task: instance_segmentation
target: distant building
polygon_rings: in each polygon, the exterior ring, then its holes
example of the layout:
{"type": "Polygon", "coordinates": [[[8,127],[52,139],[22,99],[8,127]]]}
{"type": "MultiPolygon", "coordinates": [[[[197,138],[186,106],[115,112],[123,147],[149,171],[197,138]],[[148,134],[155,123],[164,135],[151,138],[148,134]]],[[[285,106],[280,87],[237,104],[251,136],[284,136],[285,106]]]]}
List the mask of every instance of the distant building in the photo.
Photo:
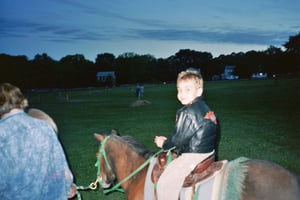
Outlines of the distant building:
{"type": "Polygon", "coordinates": [[[117,79],[116,78],[115,73],[114,71],[105,71],[101,72],[97,72],[96,77],[97,77],[97,81],[105,83],[103,82],[106,82],[111,78],[113,80],[117,79]]]}
{"type": "Polygon", "coordinates": [[[185,70],[190,71],[194,71],[200,74],[201,74],[201,69],[199,68],[189,67],[185,70]]]}
{"type": "Polygon", "coordinates": [[[267,78],[268,74],[267,73],[263,73],[261,72],[259,73],[253,73],[251,76],[252,79],[256,79],[267,78]]]}
{"type": "Polygon", "coordinates": [[[253,74],[252,72],[251,78],[254,79],[263,79],[268,77],[268,73],[264,72],[265,70],[264,71],[264,66],[260,65],[258,65],[257,69],[253,74]]]}
{"type": "Polygon", "coordinates": [[[233,80],[237,79],[240,77],[235,75],[234,76],[234,71],[236,67],[237,66],[225,66],[224,73],[220,76],[222,76],[222,79],[233,80]]]}
{"type": "Polygon", "coordinates": [[[100,85],[105,86],[114,87],[116,84],[116,76],[114,71],[103,71],[101,72],[97,72],[96,76],[97,80],[97,81],[100,85]]]}

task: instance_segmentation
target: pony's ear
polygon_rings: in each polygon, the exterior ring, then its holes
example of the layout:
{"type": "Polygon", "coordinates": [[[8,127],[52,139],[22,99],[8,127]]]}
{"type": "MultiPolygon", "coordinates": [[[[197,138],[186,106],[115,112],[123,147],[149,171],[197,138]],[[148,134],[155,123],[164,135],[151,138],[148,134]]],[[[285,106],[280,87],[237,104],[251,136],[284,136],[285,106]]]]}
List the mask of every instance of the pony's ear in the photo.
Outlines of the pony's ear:
{"type": "Polygon", "coordinates": [[[104,138],[104,136],[100,134],[96,133],[94,133],[94,137],[99,141],[101,142],[104,138]]]}
{"type": "Polygon", "coordinates": [[[116,129],[112,129],[111,132],[112,135],[118,135],[119,137],[119,134],[117,130],[116,129]]]}

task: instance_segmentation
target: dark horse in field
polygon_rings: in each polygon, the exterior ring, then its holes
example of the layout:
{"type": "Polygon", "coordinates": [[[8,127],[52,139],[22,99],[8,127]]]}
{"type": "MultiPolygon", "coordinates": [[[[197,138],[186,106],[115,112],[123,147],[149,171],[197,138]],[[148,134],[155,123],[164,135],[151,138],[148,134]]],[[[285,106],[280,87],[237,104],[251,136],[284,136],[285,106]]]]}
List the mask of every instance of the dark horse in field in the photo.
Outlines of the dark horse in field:
{"type": "MultiPolygon", "coordinates": [[[[144,188],[147,171],[149,164],[146,162],[152,154],[135,140],[128,136],[119,136],[115,134],[106,135],[104,134],[95,134],[95,136],[101,143],[97,157],[98,165],[98,179],[103,189],[107,188],[118,183],[123,189],[128,200],[144,200],[144,188]]],[[[300,188],[299,177],[297,177],[287,170],[277,164],[261,160],[249,160],[243,162],[243,165],[247,166],[247,170],[245,173],[245,178],[243,181],[240,194],[236,196],[230,196],[219,198],[217,199],[222,199],[263,200],[300,200],[300,188]]],[[[237,180],[233,179],[231,181],[235,182],[237,180]]],[[[226,184],[225,182],[220,185],[226,184]]]]}

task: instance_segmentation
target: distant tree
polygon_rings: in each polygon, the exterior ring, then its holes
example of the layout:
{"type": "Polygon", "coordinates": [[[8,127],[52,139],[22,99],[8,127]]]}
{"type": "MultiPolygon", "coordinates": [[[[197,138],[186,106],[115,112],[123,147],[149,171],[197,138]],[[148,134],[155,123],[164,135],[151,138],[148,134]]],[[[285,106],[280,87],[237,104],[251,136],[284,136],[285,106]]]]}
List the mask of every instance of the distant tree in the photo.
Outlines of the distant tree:
{"type": "Polygon", "coordinates": [[[46,54],[48,53],[43,53],[41,54],[36,54],[33,61],[37,62],[50,63],[54,62],[55,60],[51,58],[51,57],[46,54]]]}
{"type": "Polygon", "coordinates": [[[176,80],[177,73],[176,73],[172,70],[172,66],[168,60],[169,59],[163,59],[161,58],[157,60],[156,65],[156,76],[158,81],[165,82],[172,82],[176,80]]]}
{"type": "Polygon", "coordinates": [[[287,52],[295,54],[299,56],[300,56],[300,33],[298,33],[298,34],[294,36],[290,36],[288,41],[283,45],[286,49],[287,52]]]}
{"type": "Polygon", "coordinates": [[[136,64],[134,64],[134,57],[138,55],[136,54],[127,52],[118,56],[116,60],[116,80],[118,84],[133,83],[131,74],[132,74],[133,69],[136,64]]]}
{"type": "Polygon", "coordinates": [[[59,61],[61,65],[60,74],[63,87],[80,87],[95,86],[96,84],[96,71],[94,63],[88,60],[86,60],[84,56],[80,54],[77,54],[73,55],[68,55],[64,57],[59,61]]]}
{"type": "Polygon", "coordinates": [[[18,86],[19,87],[24,88],[28,88],[29,86],[30,77],[26,74],[28,74],[28,69],[29,65],[28,58],[25,56],[12,56],[5,54],[0,54],[0,82],[9,82],[18,86]]]}
{"type": "Polygon", "coordinates": [[[285,56],[285,60],[288,61],[284,64],[287,65],[290,69],[288,70],[290,74],[291,73],[298,74],[298,77],[300,74],[300,31],[297,35],[289,37],[289,41],[284,44],[284,46],[286,49],[285,56]]]}
{"type": "Polygon", "coordinates": [[[267,50],[264,51],[266,55],[279,55],[283,53],[282,49],[278,47],[272,46],[273,45],[269,46],[267,50]]]}
{"type": "Polygon", "coordinates": [[[153,56],[149,55],[139,55],[134,53],[128,52],[130,53],[125,53],[119,56],[116,60],[116,74],[117,82],[118,84],[131,83],[145,82],[151,80],[154,75],[153,73],[152,75],[152,70],[154,69],[156,60],[153,56]]]}
{"type": "Polygon", "coordinates": [[[148,54],[146,55],[140,55],[138,59],[138,63],[139,63],[141,69],[140,74],[136,74],[138,75],[137,82],[143,83],[144,82],[155,82],[157,79],[156,61],[156,58],[153,56],[148,54]]]}
{"type": "Polygon", "coordinates": [[[112,71],[114,70],[115,62],[115,56],[113,54],[109,53],[104,53],[102,54],[98,54],[95,61],[95,65],[99,71],[112,71]]]}
{"type": "Polygon", "coordinates": [[[56,65],[57,61],[52,58],[45,53],[41,54],[36,54],[33,60],[30,61],[30,68],[28,69],[28,73],[27,75],[30,80],[31,84],[31,88],[46,88],[55,87],[52,85],[56,83],[57,74],[54,66],[56,65]]]}
{"type": "Polygon", "coordinates": [[[174,57],[172,57],[169,59],[172,63],[172,65],[178,73],[181,71],[191,67],[196,68],[200,68],[201,70],[201,74],[202,74],[204,78],[206,78],[210,77],[210,69],[209,69],[211,65],[213,57],[211,53],[205,52],[201,52],[193,50],[187,49],[181,49],[176,53],[174,57]]]}
{"type": "Polygon", "coordinates": [[[269,76],[272,76],[274,74],[278,74],[283,72],[284,63],[283,65],[282,61],[283,63],[283,53],[282,49],[274,46],[268,46],[270,47],[263,52],[264,53],[263,62],[261,62],[261,71],[257,71],[266,73],[265,72],[269,74],[269,76]]]}

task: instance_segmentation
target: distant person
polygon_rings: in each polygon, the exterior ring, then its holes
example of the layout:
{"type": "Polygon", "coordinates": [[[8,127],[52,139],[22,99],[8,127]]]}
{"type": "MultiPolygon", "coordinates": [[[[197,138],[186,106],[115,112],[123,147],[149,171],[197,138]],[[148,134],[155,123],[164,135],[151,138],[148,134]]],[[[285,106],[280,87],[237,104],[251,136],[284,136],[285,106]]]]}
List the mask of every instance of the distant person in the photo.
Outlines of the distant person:
{"type": "Polygon", "coordinates": [[[144,85],[141,84],[140,87],[140,97],[141,99],[144,95],[144,85]]]}
{"type": "Polygon", "coordinates": [[[136,85],[136,89],[135,87],[136,91],[136,97],[138,97],[139,99],[140,95],[140,86],[138,82],[136,85]]]}
{"type": "Polygon", "coordinates": [[[157,147],[167,150],[174,148],[174,152],[176,152],[179,157],[174,160],[167,166],[167,170],[173,170],[178,172],[178,166],[184,163],[185,169],[180,169],[180,173],[176,173],[176,176],[168,177],[171,179],[166,178],[162,179],[162,177],[166,177],[167,173],[163,173],[158,181],[157,190],[158,200],[165,199],[171,200],[178,199],[179,192],[185,178],[199,162],[210,156],[214,156],[217,143],[218,125],[217,119],[214,113],[205,102],[202,96],[203,90],[203,79],[198,71],[189,70],[179,73],[177,80],[177,97],[183,107],[177,111],[176,118],[176,123],[173,134],[169,137],[161,136],[156,136],[154,140],[157,147]]]}
{"type": "Polygon", "coordinates": [[[144,86],[143,85],[138,83],[136,86],[136,96],[139,98],[137,99],[141,99],[144,95],[144,86]]]}
{"type": "Polygon", "coordinates": [[[28,106],[28,102],[18,87],[8,83],[2,83],[0,86],[0,173],[0,200],[27,200],[31,199],[38,200],[64,200],[76,196],[76,187],[73,183],[73,176],[70,170],[62,147],[54,130],[49,124],[42,120],[31,117],[23,111],[28,106]]]}

